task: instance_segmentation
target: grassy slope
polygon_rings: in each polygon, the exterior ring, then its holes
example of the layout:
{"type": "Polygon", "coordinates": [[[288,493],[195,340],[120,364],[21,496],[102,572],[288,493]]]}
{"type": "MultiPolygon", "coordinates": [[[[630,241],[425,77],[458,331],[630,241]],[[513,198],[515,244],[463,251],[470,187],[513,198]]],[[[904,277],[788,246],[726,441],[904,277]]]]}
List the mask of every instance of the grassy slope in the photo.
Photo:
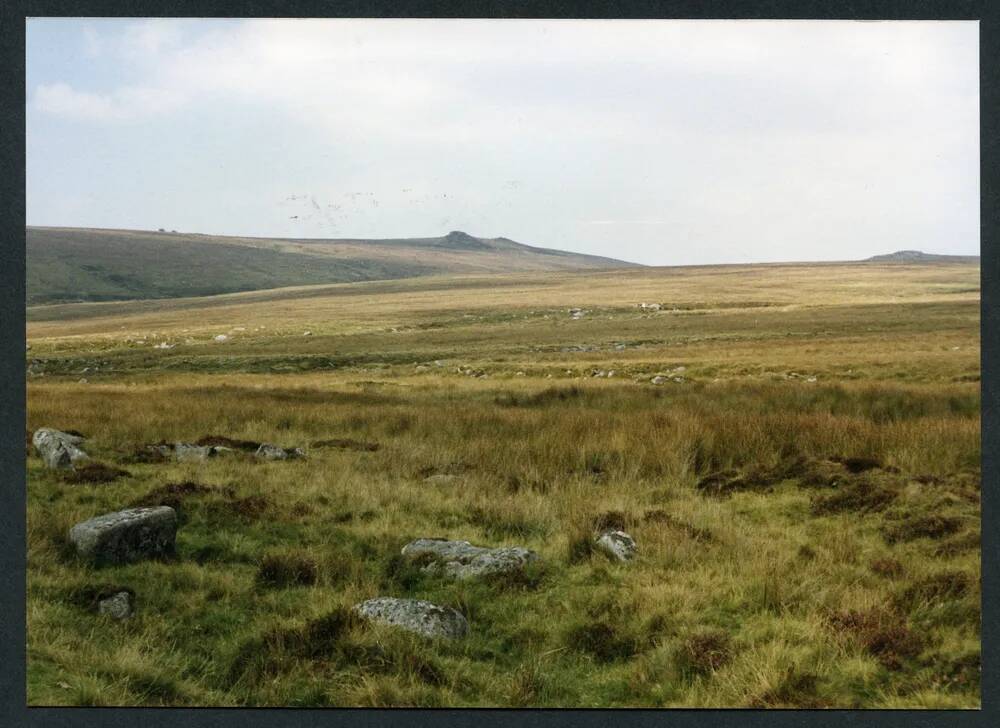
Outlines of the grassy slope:
{"type": "Polygon", "coordinates": [[[153,299],[204,295],[322,283],[405,278],[435,273],[552,270],[620,266],[620,261],[523,246],[503,239],[485,241],[457,234],[434,239],[360,241],[263,239],[133,231],[27,227],[26,234],[28,304],[67,301],[153,299]]]}
{"type": "Polygon", "coordinates": [[[29,701],[34,704],[557,705],[972,707],[979,705],[979,411],[978,268],[966,266],[865,266],[684,269],[490,279],[433,279],[237,295],[208,301],[80,306],[75,317],[68,308],[32,310],[28,424],[81,429],[96,458],[113,463],[140,442],[218,434],[298,445],[337,436],[381,443],[377,452],[313,450],[304,462],[258,464],[236,457],[195,465],[125,465],[132,475],[106,485],[67,485],[29,456],[29,701]],[[73,522],[134,502],[156,488],[187,479],[215,489],[183,499],[178,562],[88,570],[64,553],[65,532],[73,522]],[[544,568],[516,582],[453,584],[408,571],[394,558],[402,544],[419,536],[447,536],[486,545],[521,544],[540,551],[544,568]],[[425,598],[457,607],[470,617],[472,637],[458,644],[429,644],[394,632],[317,620],[366,597],[384,594],[425,598]],[[636,563],[618,567],[580,549],[595,519],[612,512],[625,521],[641,547],[636,563]],[[74,601],[81,589],[107,583],[127,584],[139,593],[140,614],[124,626],[93,617],[74,601]],[[768,485],[713,498],[696,487],[705,474],[726,469],[775,472],[768,485]],[[316,564],[316,584],[272,586],[257,579],[264,557],[316,564]],[[872,456],[885,466],[855,477],[824,459],[834,456],[872,456]],[[645,314],[632,305],[642,300],[669,303],[675,310],[645,314]],[[423,482],[434,471],[459,475],[453,485],[423,482]],[[647,381],[657,372],[685,378],[656,388],[647,381]],[[810,483],[831,468],[840,485],[810,483]],[[578,322],[565,313],[573,305],[590,309],[578,322]],[[614,379],[590,377],[597,368],[616,370],[614,379]],[[171,350],[152,349],[162,339],[178,344],[171,350]]]}

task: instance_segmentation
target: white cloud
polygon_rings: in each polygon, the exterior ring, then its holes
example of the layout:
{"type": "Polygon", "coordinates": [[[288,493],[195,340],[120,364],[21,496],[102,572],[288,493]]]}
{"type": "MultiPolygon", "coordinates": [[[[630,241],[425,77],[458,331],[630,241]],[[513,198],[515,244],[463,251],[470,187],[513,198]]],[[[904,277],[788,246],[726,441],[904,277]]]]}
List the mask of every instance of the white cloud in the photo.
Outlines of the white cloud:
{"type": "MultiPolygon", "coordinates": [[[[769,134],[886,127],[916,113],[935,119],[931,106],[952,99],[956,55],[942,59],[929,39],[941,34],[941,23],[828,23],[685,21],[669,22],[345,20],[261,19],[199,34],[190,33],[197,21],[147,20],[126,26],[115,39],[119,57],[147,69],[142,89],[123,88],[94,100],[86,89],[70,88],[78,103],[42,104],[43,110],[94,119],[146,119],[150,114],[177,112],[182,102],[225,104],[227,99],[285,113],[295,123],[344,134],[379,133],[403,139],[496,139],[515,131],[559,129],[561,134],[593,138],[676,129],[720,133],[769,134]],[[843,100],[862,93],[865,105],[851,105],[843,100]],[[101,105],[108,113],[91,113],[101,105]]],[[[975,62],[975,47],[957,54],[957,60],[975,62]]],[[[68,90],[57,91],[65,103],[68,90]]]]}
{"type": "Polygon", "coordinates": [[[130,121],[158,114],[178,108],[183,104],[184,98],[180,93],[172,89],[160,87],[123,87],[110,94],[102,94],[77,91],[65,83],[42,84],[36,89],[34,101],[37,108],[45,112],[83,121],[114,122],[130,121]]]}

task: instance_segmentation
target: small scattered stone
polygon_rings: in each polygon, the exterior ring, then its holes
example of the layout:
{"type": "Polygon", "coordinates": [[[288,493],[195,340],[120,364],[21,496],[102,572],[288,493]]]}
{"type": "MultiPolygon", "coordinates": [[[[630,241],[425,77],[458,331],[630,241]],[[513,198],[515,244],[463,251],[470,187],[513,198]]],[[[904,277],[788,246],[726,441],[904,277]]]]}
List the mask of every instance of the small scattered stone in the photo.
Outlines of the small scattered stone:
{"type": "Polygon", "coordinates": [[[658,375],[654,377],[650,380],[652,384],[657,385],[663,384],[667,381],[666,377],[658,375]]]}
{"type": "Polygon", "coordinates": [[[288,456],[284,449],[276,445],[264,443],[260,446],[256,452],[255,455],[260,458],[270,460],[282,460],[287,459],[288,456]]]}
{"type": "Polygon", "coordinates": [[[69,533],[69,539],[80,556],[98,564],[117,564],[134,562],[142,559],[173,555],[177,526],[177,516],[173,508],[166,506],[145,508],[135,508],[101,515],[73,526],[69,533]]]}
{"type": "Polygon", "coordinates": [[[487,575],[509,573],[519,571],[538,558],[537,553],[521,547],[485,548],[472,545],[467,541],[454,541],[435,539],[418,539],[404,546],[401,554],[409,560],[430,560],[422,569],[429,573],[439,573],[452,578],[463,579],[487,575]]]}
{"type": "Polygon", "coordinates": [[[625,562],[631,560],[637,551],[637,547],[633,538],[623,531],[611,529],[603,532],[596,540],[595,547],[614,560],[625,562]]]}
{"type": "Polygon", "coordinates": [[[129,459],[134,462],[158,462],[168,458],[180,462],[202,462],[216,455],[231,451],[230,448],[218,446],[193,444],[184,442],[168,443],[161,442],[154,444],[146,445],[129,459]]]}
{"type": "Polygon", "coordinates": [[[178,442],[173,445],[173,456],[179,462],[201,462],[206,460],[210,457],[215,454],[213,447],[192,445],[191,444],[178,442]]]}
{"type": "Polygon", "coordinates": [[[97,601],[97,614],[104,615],[116,619],[121,620],[129,618],[134,612],[132,596],[130,592],[123,590],[115,593],[97,601]]]}
{"type": "Polygon", "coordinates": [[[269,443],[260,444],[260,446],[255,453],[256,457],[267,460],[283,460],[300,458],[304,457],[304,452],[299,448],[285,448],[269,443]]]}
{"type": "Polygon", "coordinates": [[[356,613],[374,622],[394,626],[430,638],[438,638],[455,639],[464,637],[468,632],[468,622],[462,614],[452,608],[439,606],[423,600],[381,597],[368,600],[353,607],[356,613]]]}
{"type": "Polygon", "coordinates": [[[218,343],[222,343],[228,340],[228,336],[224,334],[220,334],[220,335],[215,336],[213,340],[218,343]]]}

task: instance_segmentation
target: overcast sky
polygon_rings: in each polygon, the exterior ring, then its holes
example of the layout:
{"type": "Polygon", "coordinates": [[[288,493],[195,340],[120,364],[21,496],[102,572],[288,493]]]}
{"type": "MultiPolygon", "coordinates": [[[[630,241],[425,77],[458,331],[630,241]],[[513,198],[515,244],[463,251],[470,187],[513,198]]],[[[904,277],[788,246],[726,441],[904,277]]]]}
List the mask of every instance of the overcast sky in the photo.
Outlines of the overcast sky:
{"type": "Polygon", "coordinates": [[[979,253],[978,24],[971,22],[344,20],[204,20],[42,19],[27,22],[27,224],[152,229],[259,236],[356,237],[436,236],[453,230],[658,265],[729,262],[853,259],[904,248],[959,254],[979,253]]]}

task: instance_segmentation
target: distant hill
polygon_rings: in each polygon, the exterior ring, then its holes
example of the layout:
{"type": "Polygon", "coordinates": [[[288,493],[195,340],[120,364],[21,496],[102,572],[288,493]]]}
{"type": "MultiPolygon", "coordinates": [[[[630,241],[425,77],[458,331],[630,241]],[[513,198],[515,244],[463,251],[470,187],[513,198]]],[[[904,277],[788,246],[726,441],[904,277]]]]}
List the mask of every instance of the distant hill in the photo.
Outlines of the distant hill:
{"type": "Polygon", "coordinates": [[[393,279],[455,273],[469,274],[559,271],[623,267],[637,265],[618,260],[530,246],[504,238],[479,238],[457,230],[442,237],[368,240],[356,239],[308,239],[232,237],[169,232],[41,227],[26,228],[27,304],[167,298],[210,295],[302,285],[393,279]]]}
{"type": "Polygon", "coordinates": [[[944,262],[957,263],[970,263],[979,264],[980,260],[979,256],[944,255],[930,254],[915,250],[902,250],[891,253],[873,256],[861,262],[890,262],[913,263],[940,263],[944,262]]]}

